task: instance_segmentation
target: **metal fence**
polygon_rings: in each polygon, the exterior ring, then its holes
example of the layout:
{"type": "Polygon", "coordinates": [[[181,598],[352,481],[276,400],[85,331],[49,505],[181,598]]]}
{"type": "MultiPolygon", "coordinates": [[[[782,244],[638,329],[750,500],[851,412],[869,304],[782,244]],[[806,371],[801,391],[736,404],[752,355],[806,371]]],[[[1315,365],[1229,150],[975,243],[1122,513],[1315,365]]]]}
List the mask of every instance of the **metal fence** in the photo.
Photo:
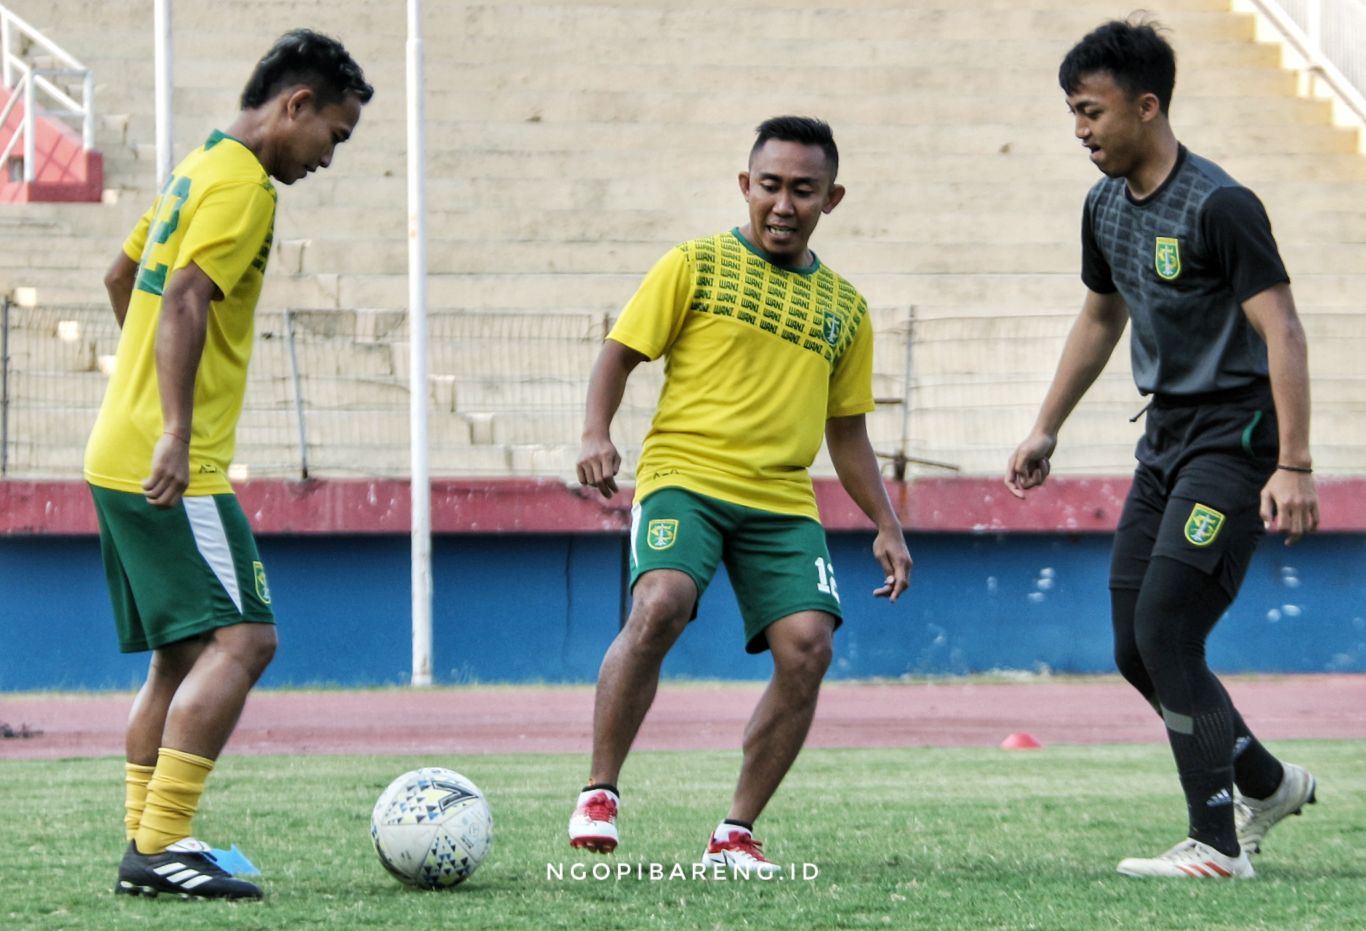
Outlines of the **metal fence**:
{"type": "MultiPolygon", "coordinates": [[[[409,359],[406,318],[400,311],[294,311],[260,314],[246,402],[239,428],[234,478],[401,476],[408,473],[409,359]]],[[[875,388],[879,409],[869,416],[870,436],[890,475],[999,474],[1010,451],[1030,428],[1074,315],[926,317],[904,308],[876,311],[875,388]]],[[[508,476],[573,479],[589,371],[612,318],[600,313],[509,314],[441,312],[430,315],[428,399],[432,473],[441,477],[508,476]]],[[[0,344],[0,472],[11,477],[79,477],[83,447],[114,364],[118,330],[109,309],[90,306],[21,307],[6,302],[0,344]]],[[[1366,354],[1366,336],[1354,314],[1306,314],[1314,371],[1314,448],[1319,472],[1345,474],[1366,472],[1366,380],[1358,363],[1366,354]]],[[[1054,470],[1065,473],[1124,474],[1132,469],[1132,447],[1142,426],[1129,419],[1143,406],[1129,376],[1124,346],[1065,426],[1054,470]]],[[[633,470],[658,396],[664,367],[658,362],[637,368],[613,428],[627,474],[633,470]]],[[[816,474],[834,474],[823,453],[815,465],[816,474]]]]}

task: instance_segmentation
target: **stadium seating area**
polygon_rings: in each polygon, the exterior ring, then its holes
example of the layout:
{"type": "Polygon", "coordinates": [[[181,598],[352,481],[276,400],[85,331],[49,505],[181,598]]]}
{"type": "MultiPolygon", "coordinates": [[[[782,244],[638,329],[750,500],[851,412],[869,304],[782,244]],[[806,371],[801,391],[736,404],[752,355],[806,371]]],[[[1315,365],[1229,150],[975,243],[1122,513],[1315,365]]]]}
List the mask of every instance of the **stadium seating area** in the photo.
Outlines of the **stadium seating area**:
{"type": "MultiPolygon", "coordinates": [[[[715,0],[454,0],[426,4],[425,45],[431,332],[430,414],[435,475],[572,477],[587,370],[610,320],[655,258],[676,242],[744,221],[735,181],[758,121],[783,111],[824,116],[835,126],[849,196],[818,230],[813,246],[869,296],[878,333],[874,447],[909,460],[909,474],[995,474],[1030,423],[1083,290],[1077,276],[1080,203],[1096,174],[1077,145],[1055,75],[1061,54],[1088,29],[1126,9],[1093,0],[763,0],[738,7],[715,0]]],[[[230,119],[250,67],[282,30],[308,24],[346,41],[378,90],[353,140],[339,150],[333,167],[282,193],[238,460],[248,476],[399,474],[407,470],[408,390],[404,6],[396,0],[235,0],[226,20],[220,4],[175,4],[176,157],[230,119]]],[[[1173,120],[1181,139],[1255,189],[1268,205],[1311,338],[1316,463],[1322,472],[1354,472],[1366,458],[1366,341],[1360,322],[1366,287],[1366,163],[1354,132],[1331,126],[1328,103],[1300,98],[1275,46],[1253,42],[1253,22],[1218,0],[1162,0],[1152,11],[1170,29],[1180,65],[1173,120]]],[[[6,471],[11,476],[76,477],[117,335],[103,298],[101,274],[155,189],[151,5],[139,0],[12,0],[15,11],[93,69],[107,189],[105,204],[19,204],[0,207],[0,292],[11,294],[6,471]]],[[[1056,472],[1128,473],[1139,401],[1122,351],[1068,425],[1056,472]]],[[[615,433],[631,465],[647,424],[659,371],[635,379],[615,433]]]]}

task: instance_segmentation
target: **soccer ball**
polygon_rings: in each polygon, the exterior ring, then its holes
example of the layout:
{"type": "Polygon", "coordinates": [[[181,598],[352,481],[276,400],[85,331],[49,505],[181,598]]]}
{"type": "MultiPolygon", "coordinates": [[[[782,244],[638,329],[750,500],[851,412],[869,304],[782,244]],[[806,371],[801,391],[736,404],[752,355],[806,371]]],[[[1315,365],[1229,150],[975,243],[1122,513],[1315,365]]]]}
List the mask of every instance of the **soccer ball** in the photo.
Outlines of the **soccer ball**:
{"type": "Polygon", "coordinates": [[[424,889],[452,888],[473,874],[491,849],[493,838],[492,812],[483,794],[469,779],[449,769],[430,767],[407,772],[394,780],[380,796],[373,809],[370,832],[380,863],[402,884],[424,889]]]}

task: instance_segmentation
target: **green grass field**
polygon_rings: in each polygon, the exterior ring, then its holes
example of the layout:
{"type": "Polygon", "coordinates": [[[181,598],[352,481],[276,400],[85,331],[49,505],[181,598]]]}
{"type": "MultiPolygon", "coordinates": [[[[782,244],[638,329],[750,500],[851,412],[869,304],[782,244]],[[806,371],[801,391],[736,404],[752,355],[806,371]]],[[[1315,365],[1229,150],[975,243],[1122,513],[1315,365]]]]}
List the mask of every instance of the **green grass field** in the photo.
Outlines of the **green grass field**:
{"type": "Polygon", "coordinates": [[[809,750],[803,754],[756,831],[772,860],[795,866],[797,878],[778,882],[649,880],[650,863],[690,865],[699,858],[707,834],[725,811],[739,759],[735,752],[633,754],[624,777],[623,846],[609,859],[569,849],[563,830],[586,763],[584,755],[494,755],[457,758],[299,757],[225,757],[214,775],[196,826],[198,835],[218,847],[238,843],[264,872],[265,902],[244,904],[128,899],[111,894],[122,846],[120,759],[0,762],[0,805],[6,828],[0,850],[0,926],[7,929],[238,928],[285,929],[815,928],[1016,929],[1366,929],[1366,751],[1358,741],[1278,743],[1276,749],[1313,770],[1320,779],[1319,803],[1273,831],[1253,882],[1143,881],[1117,876],[1113,867],[1122,856],[1160,852],[1183,836],[1184,812],[1170,756],[1164,745],[1061,747],[1013,753],[989,749],[809,750]],[[381,869],[369,845],[368,820],[372,804],[392,776],[421,764],[457,768],[482,786],[493,805],[496,839],[492,855],[470,881],[450,892],[404,890],[381,869]],[[574,880],[573,864],[631,864],[630,877],[574,880]],[[820,871],[804,881],[803,863],[820,871]]]}

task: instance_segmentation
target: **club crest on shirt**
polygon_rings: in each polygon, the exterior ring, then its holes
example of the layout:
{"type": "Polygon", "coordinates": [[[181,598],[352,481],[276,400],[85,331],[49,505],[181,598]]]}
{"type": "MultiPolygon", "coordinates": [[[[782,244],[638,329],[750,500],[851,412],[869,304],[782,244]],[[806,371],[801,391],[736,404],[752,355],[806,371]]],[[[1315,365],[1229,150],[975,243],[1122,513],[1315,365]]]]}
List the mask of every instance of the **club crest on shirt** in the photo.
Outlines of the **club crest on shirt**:
{"type": "Polygon", "coordinates": [[[1156,237],[1155,244],[1155,257],[1154,261],[1156,274],[1164,280],[1171,281],[1176,279],[1181,273],[1181,262],[1178,238],[1156,237]]]}
{"type": "Polygon", "coordinates": [[[842,318],[832,311],[825,311],[823,319],[823,326],[822,330],[824,339],[829,345],[833,346],[837,345],[842,332],[843,322],[842,318]]]}
{"type": "Polygon", "coordinates": [[[653,519],[648,522],[646,535],[647,545],[653,550],[659,551],[671,548],[676,543],[678,532],[678,519],[653,519]]]}
{"type": "Polygon", "coordinates": [[[1225,515],[1218,511],[1197,502],[1193,507],[1184,528],[1184,534],[1187,541],[1196,546],[1206,546],[1213,542],[1217,536],[1225,520],[1225,515]]]}

